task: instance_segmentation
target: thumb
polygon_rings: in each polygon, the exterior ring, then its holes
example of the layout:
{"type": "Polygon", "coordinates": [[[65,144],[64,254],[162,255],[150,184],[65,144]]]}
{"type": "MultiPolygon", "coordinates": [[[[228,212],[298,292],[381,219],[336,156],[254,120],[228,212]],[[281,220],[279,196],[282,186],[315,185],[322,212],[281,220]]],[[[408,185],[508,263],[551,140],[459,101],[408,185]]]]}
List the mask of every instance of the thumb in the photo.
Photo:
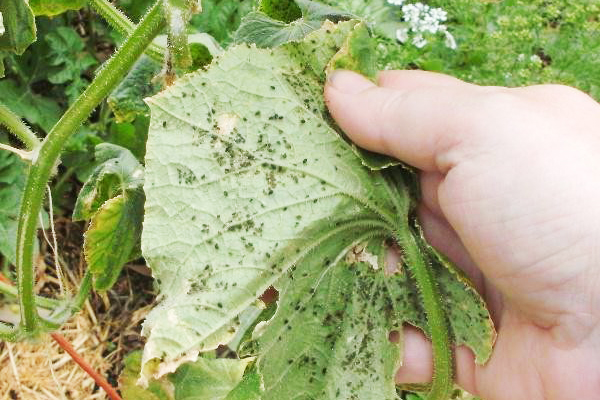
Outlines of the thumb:
{"type": "Polygon", "coordinates": [[[492,89],[476,86],[445,75],[419,71],[391,71],[380,73],[378,86],[357,73],[346,71],[336,71],[329,76],[325,89],[325,98],[331,114],[345,133],[361,147],[395,157],[422,170],[446,172],[456,161],[456,150],[466,137],[479,131],[480,124],[485,124],[484,115],[478,112],[478,98],[492,89]]]}

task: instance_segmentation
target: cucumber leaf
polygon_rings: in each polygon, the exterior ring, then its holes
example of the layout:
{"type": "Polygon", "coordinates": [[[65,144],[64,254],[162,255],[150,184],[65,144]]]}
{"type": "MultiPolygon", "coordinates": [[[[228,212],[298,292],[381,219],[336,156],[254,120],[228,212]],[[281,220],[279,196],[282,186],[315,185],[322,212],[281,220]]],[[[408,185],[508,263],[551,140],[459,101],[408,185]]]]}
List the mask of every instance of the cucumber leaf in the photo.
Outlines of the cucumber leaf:
{"type": "Polygon", "coordinates": [[[351,19],[355,15],[309,0],[296,0],[282,3],[288,6],[287,10],[271,6],[264,6],[265,2],[261,3],[260,11],[249,12],[243,19],[240,26],[234,35],[236,43],[253,43],[260,47],[274,47],[292,41],[301,40],[308,34],[320,28],[325,20],[336,22],[351,19]],[[289,16],[297,16],[296,9],[300,11],[300,16],[294,20],[287,22],[289,16]]]}
{"type": "Polygon", "coordinates": [[[2,15],[2,19],[4,30],[4,34],[0,35],[0,51],[9,51],[21,55],[28,46],[36,40],[36,27],[33,13],[26,0],[2,0],[0,3],[0,12],[2,15]]]}
{"type": "Polygon", "coordinates": [[[33,11],[36,16],[54,16],[65,12],[69,10],[77,10],[84,7],[86,3],[86,0],[30,0],[29,4],[33,11]]]}
{"type": "Polygon", "coordinates": [[[415,283],[401,264],[386,274],[385,256],[396,229],[411,232],[422,260],[433,267],[451,299],[442,299],[446,307],[461,307],[451,315],[464,323],[452,324],[452,336],[462,339],[485,362],[494,339],[493,327],[485,306],[466,278],[460,277],[421,241],[413,216],[411,194],[417,178],[401,166],[375,172],[367,167],[331,121],[322,98],[326,67],[332,58],[348,55],[348,37],[364,40],[365,24],[352,20],[335,24],[328,21],[300,41],[286,43],[270,50],[239,44],[220,55],[208,69],[184,76],[171,87],[148,100],[151,111],[144,189],[147,197],[141,246],[160,290],[160,301],[147,317],[142,333],[148,338],[143,357],[142,383],[176,370],[179,365],[203,352],[229,342],[241,324],[239,315],[272,284],[281,294],[276,315],[268,322],[258,324],[254,332],[258,372],[265,382],[261,398],[336,398],[336,393],[360,393],[359,399],[396,398],[393,376],[401,358],[401,343],[389,343],[388,332],[409,323],[429,332],[415,283]]]}
{"type": "Polygon", "coordinates": [[[86,261],[94,279],[95,290],[109,290],[116,281],[125,263],[141,255],[140,245],[144,203],[143,182],[143,168],[130,151],[114,144],[103,143],[96,146],[96,159],[99,164],[84,184],[78,196],[73,213],[73,221],[90,219],[91,222],[85,234],[84,251],[86,261]]]}

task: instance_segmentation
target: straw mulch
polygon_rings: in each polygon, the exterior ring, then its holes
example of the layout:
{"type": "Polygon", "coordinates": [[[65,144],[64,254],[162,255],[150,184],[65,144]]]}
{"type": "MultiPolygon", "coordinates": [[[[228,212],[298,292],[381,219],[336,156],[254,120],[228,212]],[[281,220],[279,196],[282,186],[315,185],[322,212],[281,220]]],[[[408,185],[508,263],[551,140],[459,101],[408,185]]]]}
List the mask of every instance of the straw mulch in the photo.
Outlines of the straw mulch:
{"type": "MultiPolygon", "coordinates": [[[[74,362],[69,355],[64,352],[49,335],[45,335],[38,343],[12,343],[0,342],[0,400],[25,400],[106,399],[106,395],[103,391],[96,388],[93,379],[74,362]]],[[[97,371],[104,376],[111,365],[103,356],[106,346],[107,330],[99,327],[91,308],[87,307],[84,311],[80,313],[61,329],[60,333],[68,340],[82,357],[97,371]]]]}

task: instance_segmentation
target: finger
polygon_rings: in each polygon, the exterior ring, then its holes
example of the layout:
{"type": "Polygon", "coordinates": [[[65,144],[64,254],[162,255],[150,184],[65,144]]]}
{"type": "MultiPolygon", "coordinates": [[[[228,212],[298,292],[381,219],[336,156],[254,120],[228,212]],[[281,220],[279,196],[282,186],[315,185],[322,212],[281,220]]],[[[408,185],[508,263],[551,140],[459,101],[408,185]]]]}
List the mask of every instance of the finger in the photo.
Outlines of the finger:
{"type": "MultiPolygon", "coordinates": [[[[397,372],[395,379],[397,384],[410,383],[425,383],[431,381],[433,374],[432,349],[431,342],[425,337],[421,331],[413,327],[408,326],[403,329],[403,347],[404,349],[402,365],[397,372]]],[[[464,346],[459,346],[455,351],[456,372],[455,377],[456,383],[464,389],[477,396],[476,390],[475,377],[475,368],[474,355],[469,349],[464,346]]]]}
{"type": "Polygon", "coordinates": [[[425,207],[433,213],[436,217],[446,219],[439,203],[438,194],[438,190],[441,183],[443,182],[444,176],[438,172],[421,172],[419,177],[420,179],[420,187],[422,196],[421,200],[425,207]]]}
{"type": "Polygon", "coordinates": [[[393,156],[423,170],[444,172],[457,162],[462,153],[468,152],[466,148],[461,147],[467,137],[487,130],[476,127],[489,127],[489,119],[479,103],[483,94],[497,89],[484,88],[469,84],[453,78],[445,78],[437,74],[429,75],[425,73],[415,74],[416,80],[402,89],[402,82],[410,82],[411,75],[402,70],[397,78],[390,73],[381,74],[380,83],[390,86],[377,86],[362,76],[348,71],[336,71],[329,78],[325,90],[325,97],[331,114],[349,137],[360,146],[375,151],[393,156]]]}
{"type": "Polygon", "coordinates": [[[445,74],[415,70],[396,70],[394,71],[380,71],[377,77],[377,85],[381,87],[385,87],[393,89],[404,90],[408,90],[417,89],[426,86],[450,86],[465,82],[445,74]]]}

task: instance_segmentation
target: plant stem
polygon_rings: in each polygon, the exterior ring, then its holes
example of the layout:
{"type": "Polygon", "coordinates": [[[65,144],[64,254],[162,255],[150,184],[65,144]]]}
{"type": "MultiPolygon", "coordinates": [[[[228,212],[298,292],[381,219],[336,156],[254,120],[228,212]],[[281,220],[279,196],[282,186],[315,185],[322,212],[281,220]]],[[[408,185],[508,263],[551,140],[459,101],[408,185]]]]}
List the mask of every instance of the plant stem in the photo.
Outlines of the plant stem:
{"type": "Polygon", "coordinates": [[[433,352],[434,372],[431,387],[426,400],[445,400],[450,398],[452,393],[454,377],[453,372],[454,368],[452,350],[450,343],[449,325],[445,311],[442,305],[442,301],[439,290],[433,276],[431,268],[425,252],[415,239],[410,228],[405,226],[395,232],[396,239],[401,248],[406,259],[406,264],[418,288],[426,315],[432,343],[433,352]]]}
{"type": "Polygon", "coordinates": [[[0,103],[0,124],[6,126],[12,134],[13,134],[25,145],[28,150],[33,150],[40,146],[41,142],[26,124],[22,122],[23,121],[4,105],[0,103]]]}
{"type": "MultiPolygon", "coordinates": [[[[99,14],[108,22],[110,26],[124,36],[131,35],[135,28],[135,25],[127,16],[114,6],[107,0],[90,0],[90,4],[98,14],[99,14]]],[[[151,43],[146,50],[145,53],[157,62],[162,63],[164,60],[164,56],[166,52],[165,48],[155,43],[151,43]]]]}
{"type": "Polygon", "coordinates": [[[87,118],[96,106],[112,91],[163,27],[165,22],[162,14],[161,1],[157,1],[122,46],[104,66],[90,85],[71,106],[52,129],[43,142],[37,159],[32,165],[26,183],[21,205],[17,244],[17,262],[18,284],[21,318],[21,328],[26,335],[36,336],[38,327],[38,317],[35,306],[33,252],[33,245],[37,230],[37,220],[43,201],[45,189],[65,142],[87,118]]]}
{"type": "Polygon", "coordinates": [[[17,340],[18,335],[17,334],[17,329],[4,323],[0,322],[0,340],[5,341],[13,342],[17,340]]]}
{"type": "MultiPolygon", "coordinates": [[[[36,305],[45,309],[54,309],[59,305],[60,301],[53,299],[48,298],[41,296],[36,296],[35,299],[36,305]]],[[[16,287],[3,281],[0,281],[0,292],[12,298],[18,298],[18,293],[16,287]]]]}

